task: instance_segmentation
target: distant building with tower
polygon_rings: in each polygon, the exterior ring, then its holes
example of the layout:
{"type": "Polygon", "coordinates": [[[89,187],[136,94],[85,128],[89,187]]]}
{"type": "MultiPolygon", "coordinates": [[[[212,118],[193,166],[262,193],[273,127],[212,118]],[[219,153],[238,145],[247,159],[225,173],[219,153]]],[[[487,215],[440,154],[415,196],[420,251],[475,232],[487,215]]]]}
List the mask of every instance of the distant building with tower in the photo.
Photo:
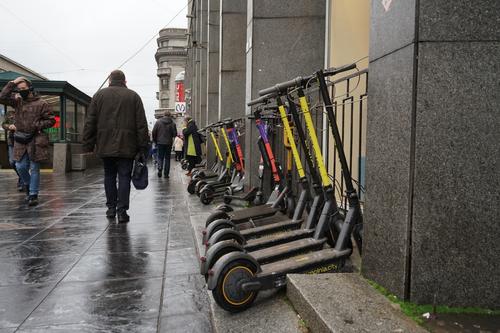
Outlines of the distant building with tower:
{"type": "Polygon", "coordinates": [[[159,90],[157,93],[157,98],[159,102],[159,107],[155,111],[155,118],[161,117],[165,111],[169,111],[178,117],[183,116],[185,111],[184,88],[184,74],[187,58],[187,29],[175,28],[165,28],[160,31],[157,41],[158,49],[155,55],[155,58],[158,66],[157,71],[157,75],[159,79],[159,90]]]}

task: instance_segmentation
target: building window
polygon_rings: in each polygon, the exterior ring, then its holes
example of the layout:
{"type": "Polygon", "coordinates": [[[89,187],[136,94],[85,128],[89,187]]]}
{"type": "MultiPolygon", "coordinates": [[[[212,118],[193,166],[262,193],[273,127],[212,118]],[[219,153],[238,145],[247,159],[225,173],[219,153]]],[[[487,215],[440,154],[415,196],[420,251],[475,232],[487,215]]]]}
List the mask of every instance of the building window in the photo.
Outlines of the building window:
{"type": "Polygon", "coordinates": [[[168,62],[167,61],[163,61],[160,63],[160,67],[163,68],[167,68],[168,66],[168,62]]]}
{"type": "Polygon", "coordinates": [[[162,41],[161,43],[161,47],[167,47],[168,45],[168,41],[162,41]]]}
{"type": "Polygon", "coordinates": [[[162,99],[161,102],[161,108],[168,108],[169,106],[169,99],[162,99]]]}
{"type": "Polygon", "coordinates": [[[161,86],[162,90],[169,90],[169,80],[167,79],[161,79],[161,86]]]}

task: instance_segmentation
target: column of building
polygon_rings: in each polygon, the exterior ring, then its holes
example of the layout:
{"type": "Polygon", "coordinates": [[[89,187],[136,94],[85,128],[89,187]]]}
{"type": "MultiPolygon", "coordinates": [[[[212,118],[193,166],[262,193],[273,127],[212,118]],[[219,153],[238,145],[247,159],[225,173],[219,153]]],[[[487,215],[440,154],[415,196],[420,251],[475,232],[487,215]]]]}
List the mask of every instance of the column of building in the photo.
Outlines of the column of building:
{"type": "Polygon", "coordinates": [[[500,92],[498,88],[500,45],[499,7],[497,2],[485,0],[470,2],[465,1],[451,2],[426,0],[372,2],[370,48],[366,181],[367,188],[365,216],[363,271],[364,275],[389,289],[399,297],[418,303],[466,306],[498,307],[500,266],[496,264],[500,248],[496,235],[500,234],[499,214],[500,182],[499,167],[500,117],[498,111],[500,92]]]}

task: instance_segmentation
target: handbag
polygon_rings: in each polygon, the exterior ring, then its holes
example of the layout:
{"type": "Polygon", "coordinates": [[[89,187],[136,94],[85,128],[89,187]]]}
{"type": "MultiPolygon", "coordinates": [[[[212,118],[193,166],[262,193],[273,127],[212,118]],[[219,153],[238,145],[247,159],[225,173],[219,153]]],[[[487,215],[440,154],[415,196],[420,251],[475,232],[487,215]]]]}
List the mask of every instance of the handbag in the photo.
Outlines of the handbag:
{"type": "Polygon", "coordinates": [[[34,133],[28,133],[19,131],[15,131],[14,134],[14,141],[19,143],[22,144],[26,144],[30,143],[33,139],[34,137],[34,133]]]}
{"type": "Polygon", "coordinates": [[[132,182],[134,186],[137,190],[142,190],[147,188],[148,184],[148,170],[147,166],[144,161],[135,160],[132,175],[132,182]]]}

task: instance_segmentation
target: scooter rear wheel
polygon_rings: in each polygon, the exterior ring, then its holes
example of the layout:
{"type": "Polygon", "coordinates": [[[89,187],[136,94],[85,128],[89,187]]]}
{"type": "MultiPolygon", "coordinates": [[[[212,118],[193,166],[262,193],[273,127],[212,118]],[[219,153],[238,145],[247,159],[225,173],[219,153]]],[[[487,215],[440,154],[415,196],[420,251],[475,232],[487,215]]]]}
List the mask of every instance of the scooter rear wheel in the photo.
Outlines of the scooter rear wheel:
{"type": "Polygon", "coordinates": [[[231,203],[232,199],[231,197],[233,194],[232,188],[230,187],[231,186],[227,187],[224,194],[224,198],[223,199],[224,203],[229,205],[231,203]]]}
{"type": "Polygon", "coordinates": [[[293,217],[296,205],[295,198],[291,196],[288,196],[286,199],[286,215],[290,218],[292,218],[293,217]]]}
{"type": "Polygon", "coordinates": [[[201,180],[199,181],[198,181],[195,187],[195,193],[199,195],[200,193],[200,192],[207,183],[206,181],[201,180]]]}
{"type": "Polygon", "coordinates": [[[195,194],[196,187],[197,181],[195,181],[191,180],[188,185],[187,189],[188,193],[193,194],[195,194]]]}
{"type": "MultiPolygon", "coordinates": [[[[330,247],[335,248],[337,241],[339,237],[341,228],[343,224],[343,219],[341,218],[337,218],[336,220],[331,222],[327,231],[327,236],[326,234],[327,242],[327,243],[330,247]]],[[[346,246],[352,249],[353,249],[353,245],[350,237],[346,246]]]]}
{"type": "Polygon", "coordinates": [[[240,259],[229,263],[222,271],[217,280],[217,284],[214,290],[212,290],[213,297],[218,305],[225,310],[232,313],[240,312],[245,310],[251,306],[259,292],[253,291],[250,292],[242,290],[240,282],[251,278],[257,273],[257,269],[249,260],[240,259]]]}

